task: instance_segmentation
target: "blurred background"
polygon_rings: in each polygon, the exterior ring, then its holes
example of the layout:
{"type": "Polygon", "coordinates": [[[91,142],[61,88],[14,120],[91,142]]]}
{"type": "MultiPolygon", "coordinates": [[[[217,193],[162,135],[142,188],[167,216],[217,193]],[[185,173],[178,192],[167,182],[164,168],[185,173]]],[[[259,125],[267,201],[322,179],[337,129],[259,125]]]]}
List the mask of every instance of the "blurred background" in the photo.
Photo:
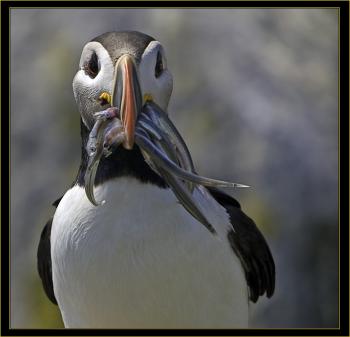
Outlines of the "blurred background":
{"type": "Polygon", "coordinates": [[[54,211],[51,204],[67,190],[74,179],[80,162],[79,118],[72,91],[72,80],[77,70],[81,51],[88,41],[106,31],[121,30],[138,30],[153,36],[165,46],[169,68],[174,75],[174,89],[169,108],[170,115],[187,143],[200,174],[252,185],[250,189],[228,191],[242,203],[243,208],[256,222],[269,243],[276,262],[277,274],[276,292],[272,299],[261,298],[256,305],[251,304],[251,326],[267,328],[330,328],[338,326],[338,58],[338,13],[335,9],[68,9],[11,9],[11,328],[55,328],[63,326],[58,309],[45,296],[36,269],[36,252],[41,230],[54,211]]]}

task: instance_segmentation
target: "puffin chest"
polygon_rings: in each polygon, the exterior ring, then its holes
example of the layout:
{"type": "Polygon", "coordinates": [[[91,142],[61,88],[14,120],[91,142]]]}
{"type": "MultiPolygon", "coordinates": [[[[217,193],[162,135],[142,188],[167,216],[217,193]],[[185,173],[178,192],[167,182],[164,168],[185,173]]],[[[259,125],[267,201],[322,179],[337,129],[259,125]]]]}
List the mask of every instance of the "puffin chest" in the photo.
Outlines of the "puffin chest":
{"type": "Polygon", "coordinates": [[[222,296],[230,298],[237,296],[236,292],[244,290],[240,298],[246,302],[245,281],[238,261],[229,247],[211,233],[183,209],[169,189],[161,189],[150,184],[141,184],[134,178],[119,178],[95,188],[96,199],[107,201],[101,206],[95,207],[87,200],[83,187],[75,186],[67,192],[59,204],[53,222],[51,241],[51,247],[54,289],[66,326],[80,326],[102,324],[107,327],[115,324],[118,316],[118,326],[137,326],[137,322],[130,320],[130,314],[133,318],[141,319],[140,324],[144,327],[163,315],[164,321],[171,325],[171,317],[175,315],[179,319],[186,319],[184,304],[190,310],[196,310],[196,316],[202,314],[192,306],[202,302],[213,302],[214,289],[222,289],[222,296]],[[234,290],[231,285],[235,279],[240,286],[234,290]],[[178,299],[180,294],[184,295],[185,301],[178,299]],[[224,263],[228,263],[228,269],[222,268],[224,263]]]}
{"type": "MultiPolygon", "coordinates": [[[[158,243],[158,248],[169,240],[181,234],[181,230],[191,230],[191,226],[198,226],[182,208],[168,189],[162,189],[150,184],[142,184],[132,178],[119,178],[95,188],[96,200],[106,200],[103,205],[95,207],[86,198],[84,188],[76,185],[65,194],[58,207],[54,218],[52,232],[52,250],[61,252],[58,256],[69,255],[70,261],[75,260],[98,263],[106,263],[108,258],[113,259],[114,265],[125,260],[125,254],[134,254],[133,258],[146,254],[146,250],[154,248],[154,243],[158,243]]],[[[66,265],[68,261],[63,261],[66,265]]]]}

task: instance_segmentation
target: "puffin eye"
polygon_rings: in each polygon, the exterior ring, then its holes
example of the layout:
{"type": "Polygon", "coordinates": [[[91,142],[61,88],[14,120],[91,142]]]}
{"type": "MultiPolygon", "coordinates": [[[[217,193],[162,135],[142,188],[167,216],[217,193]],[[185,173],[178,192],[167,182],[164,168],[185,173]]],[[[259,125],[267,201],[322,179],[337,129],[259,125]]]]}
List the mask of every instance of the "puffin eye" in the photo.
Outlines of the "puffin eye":
{"type": "Polygon", "coordinates": [[[87,75],[92,79],[96,77],[99,71],[98,64],[98,60],[97,56],[95,52],[93,52],[89,61],[88,61],[84,64],[83,69],[86,75],[87,75]]]}
{"type": "Polygon", "coordinates": [[[158,51],[157,56],[157,60],[155,68],[155,77],[158,78],[162,73],[164,69],[164,67],[161,53],[159,52],[161,51],[158,51]]]}

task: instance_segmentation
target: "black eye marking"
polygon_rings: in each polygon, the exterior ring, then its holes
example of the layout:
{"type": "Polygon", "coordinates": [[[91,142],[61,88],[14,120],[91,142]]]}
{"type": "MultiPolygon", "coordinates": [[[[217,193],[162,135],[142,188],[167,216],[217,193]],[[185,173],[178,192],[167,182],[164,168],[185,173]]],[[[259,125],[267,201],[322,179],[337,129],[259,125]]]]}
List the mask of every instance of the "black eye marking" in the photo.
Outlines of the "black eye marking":
{"type": "Polygon", "coordinates": [[[95,78],[97,75],[99,71],[98,64],[98,60],[97,55],[94,51],[89,61],[88,61],[84,64],[83,69],[86,75],[87,75],[91,78],[95,78]]]}
{"type": "Polygon", "coordinates": [[[164,67],[161,53],[162,52],[158,51],[157,56],[157,60],[155,68],[155,77],[158,78],[162,73],[164,69],[164,67]]]}

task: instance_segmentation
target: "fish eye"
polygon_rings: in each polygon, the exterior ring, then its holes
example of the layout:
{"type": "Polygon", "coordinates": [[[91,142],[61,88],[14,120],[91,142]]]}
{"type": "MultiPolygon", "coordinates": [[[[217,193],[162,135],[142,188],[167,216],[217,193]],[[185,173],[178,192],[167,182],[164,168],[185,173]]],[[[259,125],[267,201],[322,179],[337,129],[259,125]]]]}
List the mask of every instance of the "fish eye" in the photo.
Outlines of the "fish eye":
{"type": "Polygon", "coordinates": [[[157,56],[157,60],[155,68],[155,77],[158,78],[162,73],[164,69],[164,66],[161,53],[162,52],[158,51],[157,56]]]}
{"type": "Polygon", "coordinates": [[[98,62],[98,58],[96,53],[94,52],[93,52],[89,60],[84,64],[83,69],[86,75],[93,79],[96,77],[99,71],[98,62]]]}

